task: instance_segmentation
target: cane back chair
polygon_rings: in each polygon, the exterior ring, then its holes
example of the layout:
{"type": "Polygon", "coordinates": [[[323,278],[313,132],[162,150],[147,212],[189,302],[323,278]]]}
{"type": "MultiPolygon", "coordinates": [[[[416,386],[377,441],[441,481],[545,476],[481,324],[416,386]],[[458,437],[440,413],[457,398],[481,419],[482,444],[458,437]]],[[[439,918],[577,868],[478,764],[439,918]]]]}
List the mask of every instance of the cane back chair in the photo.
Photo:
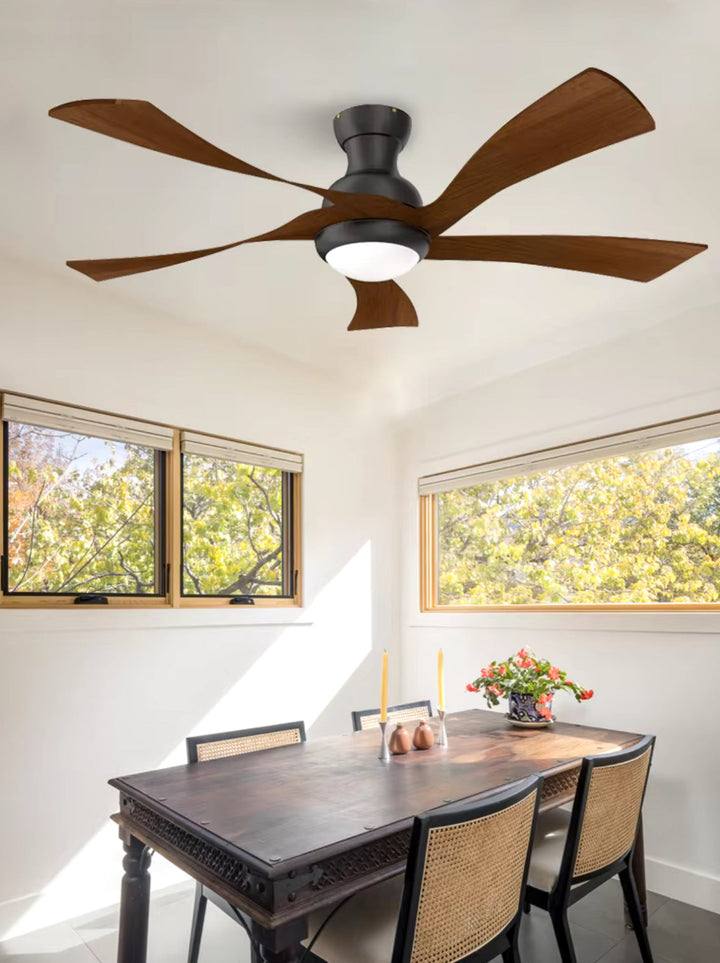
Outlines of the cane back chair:
{"type": "MultiPolygon", "coordinates": [[[[432,717],[432,709],[430,700],[419,701],[396,705],[388,707],[387,714],[388,722],[396,722],[418,721],[432,717]]],[[[381,712],[379,708],[356,710],[351,712],[353,731],[359,731],[377,727],[379,726],[381,712]]]]}
{"type": "Polygon", "coordinates": [[[619,875],[628,911],[637,940],[643,963],[654,963],[632,869],[632,858],[655,741],[655,736],[646,736],[631,748],[608,754],[586,757],[582,764],[571,814],[557,808],[539,818],[531,860],[526,897],[528,903],[549,911],[557,940],[562,963],[577,963],[567,917],[568,908],[611,877],[619,875]]]}
{"type": "Polygon", "coordinates": [[[448,805],[415,817],[405,875],[392,878],[359,893],[328,916],[321,912],[312,914],[308,930],[316,936],[307,943],[309,957],[335,963],[458,963],[464,961],[484,963],[502,954],[503,963],[519,963],[518,931],[542,780],[535,775],[483,801],[448,805]]]}
{"type": "MultiPolygon", "coordinates": [[[[305,742],[306,738],[304,723],[300,720],[276,725],[189,737],[186,741],[188,763],[206,763],[213,760],[305,742]]],[[[206,908],[208,899],[229,916],[247,928],[248,924],[231,904],[200,882],[196,882],[195,898],[187,963],[198,963],[206,908]]]]}

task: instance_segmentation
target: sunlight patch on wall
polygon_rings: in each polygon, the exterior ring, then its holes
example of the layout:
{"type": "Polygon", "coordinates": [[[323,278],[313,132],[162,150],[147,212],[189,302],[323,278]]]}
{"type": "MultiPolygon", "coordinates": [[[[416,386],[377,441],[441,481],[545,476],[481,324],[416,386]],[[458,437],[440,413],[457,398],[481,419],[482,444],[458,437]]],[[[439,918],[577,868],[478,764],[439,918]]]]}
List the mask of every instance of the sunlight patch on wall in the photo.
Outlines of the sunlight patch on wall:
{"type": "MultiPolygon", "coordinates": [[[[371,545],[367,541],[317,595],[302,614],[303,626],[288,625],[243,674],[192,727],[192,735],[302,719],[309,730],[372,650],[371,545]]],[[[5,940],[115,903],[119,900],[122,850],[115,825],[108,821],[40,892],[28,897],[29,907],[0,937],[5,940]]],[[[155,856],[151,868],[153,891],[187,880],[186,875],[163,859],[155,856]]],[[[157,768],[183,764],[186,760],[184,739],[156,761],[157,768]]],[[[252,625],[239,626],[229,645],[243,645],[243,634],[254,631],[252,625]]]]}

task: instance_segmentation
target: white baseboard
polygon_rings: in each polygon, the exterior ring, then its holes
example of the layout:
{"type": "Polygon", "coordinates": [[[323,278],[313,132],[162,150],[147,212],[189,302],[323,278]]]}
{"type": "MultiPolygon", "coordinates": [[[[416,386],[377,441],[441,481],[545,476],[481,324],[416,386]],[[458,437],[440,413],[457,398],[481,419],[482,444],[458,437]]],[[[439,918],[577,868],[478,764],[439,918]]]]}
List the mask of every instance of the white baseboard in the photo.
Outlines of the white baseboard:
{"type": "Polygon", "coordinates": [[[646,862],[647,888],[664,896],[684,902],[715,913],[720,913],[720,878],[671,863],[647,857],[646,862]]]}
{"type": "MultiPolygon", "coordinates": [[[[72,917],[68,919],[68,905],[43,893],[35,893],[0,903],[0,941],[20,936],[61,923],[73,924],[101,913],[111,911],[117,904],[107,905],[107,900],[84,900],[82,906],[73,906],[72,917]]],[[[156,900],[171,897],[181,897],[194,891],[194,881],[186,879],[168,886],[153,887],[151,891],[151,899],[156,900]]]]}

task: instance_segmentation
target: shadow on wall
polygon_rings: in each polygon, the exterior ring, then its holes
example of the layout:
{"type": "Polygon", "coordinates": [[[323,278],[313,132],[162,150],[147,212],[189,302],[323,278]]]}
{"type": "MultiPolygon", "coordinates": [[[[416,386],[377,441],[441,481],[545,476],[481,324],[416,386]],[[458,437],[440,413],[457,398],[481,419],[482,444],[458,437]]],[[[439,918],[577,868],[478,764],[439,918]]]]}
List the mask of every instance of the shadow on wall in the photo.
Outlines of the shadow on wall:
{"type": "MultiPolygon", "coordinates": [[[[71,631],[56,627],[61,613],[48,613],[42,631],[6,633],[4,771],[6,783],[4,823],[16,828],[5,847],[3,879],[0,885],[1,940],[116,902],[119,892],[121,851],[116,828],[106,817],[117,808],[116,792],[105,784],[111,776],[185,763],[184,736],[302,718],[313,731],[348,731],[347,702],[336,697],[352,678],[357,699],[366,701],[376,674],[368,657],[372,647],[371,546],[369,540],[320,591],[297,625],[183,625],[183,612],[177,612],[178,627],[154,629],[149,617],[142,629],[123,628],[123,613],[109,613],[108,629],[71,631]],[[18,890],[31,896],[17,899],[18,890]]],[[[153,885],[166,885],[185,877],[163,860],[154,861],[153,885]]]]}

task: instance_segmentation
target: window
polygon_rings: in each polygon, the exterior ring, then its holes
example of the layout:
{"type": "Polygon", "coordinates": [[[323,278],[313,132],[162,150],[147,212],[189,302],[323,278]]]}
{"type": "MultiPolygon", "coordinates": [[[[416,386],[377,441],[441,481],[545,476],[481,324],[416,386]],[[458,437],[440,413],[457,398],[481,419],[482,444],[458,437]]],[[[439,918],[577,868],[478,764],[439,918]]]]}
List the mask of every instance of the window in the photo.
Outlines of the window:
{"type": "Polygon", "coordinates": [[[44,401],[6,394],[2,398],[0,517],[2,521],[0,604],[18,606],[80,604],[137,605],[218,605],[239,602],[263,605],[300,605],[300,455],[44,401]]]}
{"type": "Polygon", "coordinates": [[[2,591],[6,596],[161,596],[165,595],[164,472],[165,451],[173,445],[171,430],[52,404],[7,395],[3,396],[5,509],[2,591]]]}
{"type": "Polygon", "coordinates": [[[184,596],[293,597],[294,583],[292,515],[294,477],[302,465],[299,456],[241,445],[221,439],[184,432],[182,442],[182,591],[184,596]]]}
{"type": "Polygon", "coordinates": [[[420,479],[421,509],[422,606],[425,610],[512,607],[566,608],[580,606],[717,606],[720,602],[720,416],[713,414],[492,463],[420,479]]]}

